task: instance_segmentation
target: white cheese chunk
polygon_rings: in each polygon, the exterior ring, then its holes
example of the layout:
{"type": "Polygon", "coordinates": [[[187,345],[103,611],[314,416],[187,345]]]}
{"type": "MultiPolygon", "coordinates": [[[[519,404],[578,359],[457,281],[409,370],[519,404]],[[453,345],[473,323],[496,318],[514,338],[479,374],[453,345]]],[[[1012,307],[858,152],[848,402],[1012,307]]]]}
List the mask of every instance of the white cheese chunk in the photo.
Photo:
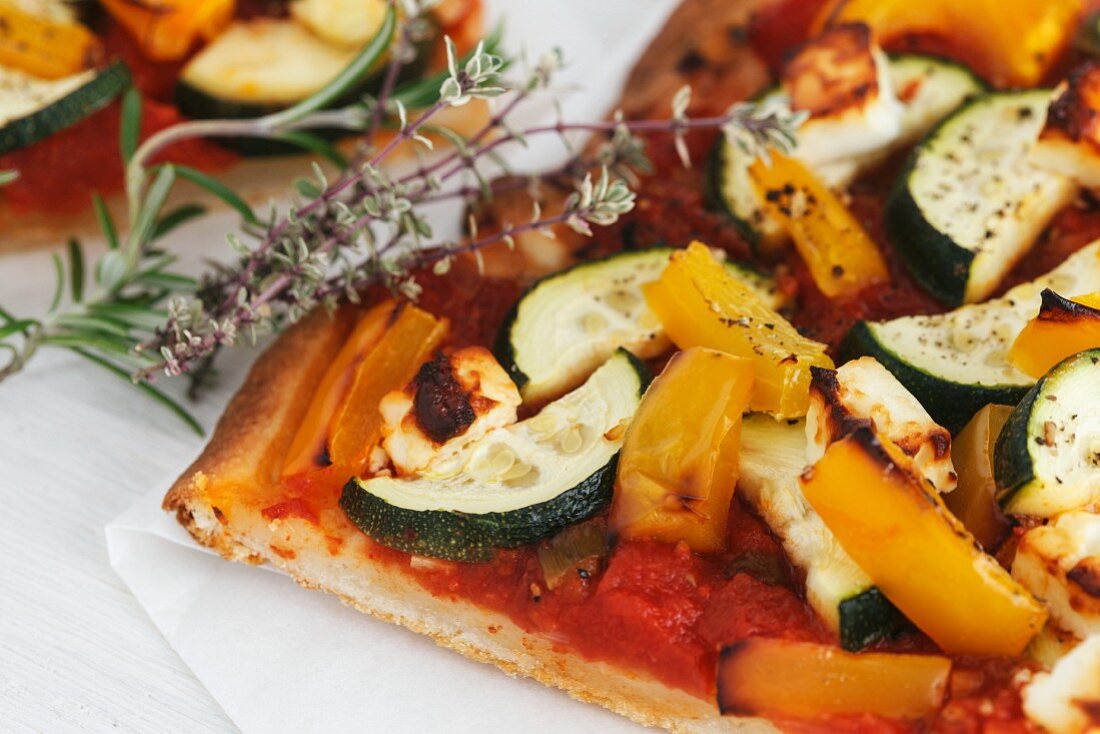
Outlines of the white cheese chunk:
{"type": "Polygon", "coordinates": [[[1013,576],[1048,605],[1053,621],[1060,627],[1082,638],[1092,635],[1100,635],[1100,516],[1083,510],[1064,513],[1048,524],[1031,529],[1021,538],[1012,568],[1013,576]]]}
{"type": "Polygon", "coordinates": [[[871,356],[845,363],[835,373],[835,382],[815,376],[807,418],[807,459],[809,464],[817,463],[830,444],[846,435],[845,427],[855,421],[869,421],[878,435],[891,441],[914,460],[914,464],[935,488],[942,492],[950,492],[957,486],[957,478],[951,456],[950,433],[936,423],[918,401],[896,377],[871,356]]]}
{"type": "Polygon", "coordinates": [[[1100,732],[1100,636],[1094,636],[1084,641],[1055,665],[1051,672],[1036,674],[1022,692],[1023,709],[1028,718],[1050,734],[1080,734],[1100,732]]]}
{"type": "Polygon", "coordinates": [[[512,424],[516,421],[521,398],[515,384],[489,351],[481,347],[468,347],[447,355],[439,355],[424,366],[414,380],[402,390],[392,392],[383,397],[379,406],[383,420],[383,446],[399,476],[414,475],[455,454],[468,444],[485,436],[490,430],[512,424]],[[465,414],[465,421],[472,419],[458,434],[441,441],[424,424],[424,418],[417,413],[417,403],[449,397],[441,392],[449,392],[465,414]],[[443,379],[430,379],[427,371],[444,372],[443,379]]]}

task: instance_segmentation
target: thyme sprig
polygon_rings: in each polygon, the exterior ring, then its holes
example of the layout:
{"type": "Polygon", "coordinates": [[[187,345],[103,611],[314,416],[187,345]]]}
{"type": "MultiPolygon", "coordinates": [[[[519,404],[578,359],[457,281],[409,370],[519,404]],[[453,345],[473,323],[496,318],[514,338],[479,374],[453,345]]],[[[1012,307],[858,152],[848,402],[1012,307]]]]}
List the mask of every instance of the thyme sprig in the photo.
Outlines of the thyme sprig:
{"type": "Polygon", "coordinates": [[[799,119],[788,112],[739,103],[719,117],[689,118],[690,90],[677,94],[669,119],[628,121],[617,115],[608,121],[513,127],[514,112],[550,87],[563,59],[558,51],[543,55],[517,80],[505,79],[506,61],[496,51],[496,32],[461,59],[446,38],[447,70],[411,84],[397,84],[402,69],[413,60],[430,0],[405,0],[400,22],[392,5],[379,32],[338,78],[310,98],[286,110],[257,119],[183,122],[139,142],[140,99],[131,91],[123,101],[121,149],[126,163],[127,233],[123,238],[98,197],[93,201],[109,249],[93,267],[92,292],[86,295],[84,253],[78,241],[69,242],[66,259],[54,256],[58,285],[53,304],[43,318],[19,318],[0,308],[0,350],[8,353],[8,363],[0,365],[0,382],[21,370],[41,346],[68,348],[116,374],[132,376],[138,386],[198,428],[185,409],[149,383],[158,373],[206,375],[217,352],[278,328],[318,306],[332,308],[344,300],[356,301],[364,288],[380,283],[413,300],[421,291],[415,274],[425,267],[444,274],[456,257],[534,230],[550,233],[560,225],[589,236],[593,226],[609,226],[634,207],[633,183],[650,168],[643,138],[654,133],[671,133],[685,164],[689,164],[684,136],[693,129],[719,129],[752,154],[766,156],[767,147],[790,148],[799,119]],[[332,178],[315,164],[312,175],[296,182],[296,198],[286,213],[261,219],[243,199],[220,182],[190,167],[154,162],[167,147],[185,139],[240,136],[289,141],[342,165],[332,178]],[[241,214],[241,230],[227,238],[236,260],[214,266],[197,282],[173,271],[174,257],[158,247],[163,235],[204,210],[191,204],[166,212],[169,191],[181,177],[204,188],[241,214]],[[436,238],[426,213],[433,205],[451,198],[482,204],[504,189],[564,178],[573,180],[574,190],[557,212],[543,213],[537,203],[528,221],[506,223],[497,231],[453,241],[436,238]],[[601,141],[554,171],[527,177],[512,176],[506,152],[538,136],[555,136],[568,146],[577,133],[593,134],[601,141]],[[502,98],[486,124],[466,137],[438,123],[443,110],[497,97],[502,98]],[[327,108],[354,88],[387,52],[389,56],[378,93],[341,108],[327,108]],[[362,144],[351,162],[311,130],[334,127],[362,133],[362,144]],[[371,146],[383,129],[393,131],[383,145],[371,146]],[[417,157],[413,167],[401,151],[411,146],[417,157]],[[449,147],[435,152],[439,140],[449,147]]]}

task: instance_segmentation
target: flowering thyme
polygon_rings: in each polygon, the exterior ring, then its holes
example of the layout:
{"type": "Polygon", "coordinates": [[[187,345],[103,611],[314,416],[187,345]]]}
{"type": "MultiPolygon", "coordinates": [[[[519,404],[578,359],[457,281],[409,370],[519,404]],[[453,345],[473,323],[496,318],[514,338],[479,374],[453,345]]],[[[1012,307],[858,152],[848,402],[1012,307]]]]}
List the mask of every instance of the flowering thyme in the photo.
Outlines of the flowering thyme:
{"type": "Polygon", "coordinates": [[[563,60],[557,51],[543,55],[518,82],[504,79],[505,63],[490,38],[461,59],[446,38],[447,70],[433,78],[398,86],[400,71],[411,61],[430,0],[406,0],[401,24],[392,7],[379,33],[333,84],[290,109],[252,120],[213,120],[180,123],[136,145],[139,102],[130,94],[123,104],[123,141],[130,209],[129,236],[120,239],[104,207],[97,203],[97,213],[111,249],[93,268],[98,292],[86,301],[75,285],[84,283],[83,258],[78,244],[71,245],[68,266],[57,260],[59,281],[72,280],[73,310],[62,313],[56,304],[44,319],[18,319],[0,308],[0,347],[10,353],[9,363],[0,365],[0,380],[20,370],[39,346],[69,347],[117,373],[131,372],[144,390],[186,417],[184,410],[144,382],[162,372],[172,375],[205,371],[216,351],[293,322],[318,305],[333,308],[342,300],[356,300],[363,288],[380,283],[411,299],[421,290],[413,272],[425,266],[444,273],[455,256],[560,224],[588,236],[594,226],[609,226],[634,207],[633,182],[649,169],[643,135],[670,132],[685,164],[689,164],[683,137],[691,130],[719,129],[751,153],[765,156],[767,147],[790,148],[798,117],[741,103],[717,117],[688,118],[689,90],[676,94],[669,119],[629,121],[618,115],[607,121],[577,124],[561,122],[519,129],[510,124],[515,111],[549,87],[563,60]],[[260,219],[242,199],[218,182],[186,166],[150,163],[162,148],[188,138],[248,136],[292,141],[341,163],[343,157],[310,131],[333,126],[364,134],[359,153],[330,180],[316,165],[312,176],[296,183],[297,197],[285,215],[260,219]],[[558,211],[545,213],[536,205],[529,221],[506,224],[491,235],[450,242],[436,238],[425,212],[430,205],[455,197],[476,204],[514,185],[505,151],[537,136],[555,136],[565,142],[572,133],[592,133],[603,139],[586,154],[575,155],[561,168],[529,180],[572,178],[575,189],[558,211]],[[227,239],[238,260],[214,267],[196,283],[170,271],[173,259],[154,244],[166,231],[202,210],[163,212],[169,190],[181,176],[200,185],[237,210],[244,220],[241,232],[227,239]],[[435,123],[442,110],[502,96],[489,121],[466,138],[435,123]],[[389,55],[378,94],[343,108],[322,109],[351,89],[388,49],[389,55]],[[412,145],[418,154],[415,170],[388,164],[401,145],[412,145]],[[384,127],[395,131],[384,145],[372,149],[373,134],[384,127]],[[449,146],[434,152],[433,138],[445,140],[449,146]]]}

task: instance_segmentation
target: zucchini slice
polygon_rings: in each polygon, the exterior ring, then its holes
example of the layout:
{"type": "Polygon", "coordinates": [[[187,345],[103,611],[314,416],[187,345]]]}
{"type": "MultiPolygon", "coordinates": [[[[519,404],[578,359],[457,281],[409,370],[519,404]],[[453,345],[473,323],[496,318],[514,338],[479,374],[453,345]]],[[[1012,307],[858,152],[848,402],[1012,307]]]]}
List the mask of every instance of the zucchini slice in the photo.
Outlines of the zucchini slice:
{"type": "Polygon", "coordinates": [[[930,294],[949,306],[983,301],[995,290],[1005,275],[1032,246],[1050,219],[1076,196],[1076,186],[1069,178],[1035,167],[1029,157],[1041,127],[1050,93],[1047,89],[1021,92],[990,93],[972,101],[948,118],[917,147],[890,194],[885,207],[886,231],[915,277],[930,294]]]}
{"type": "Polygon", "coordinates": [[[116,62],[102,69],[85,71],[75,75],[54,80],[39,79],[17,70],[0,66],[0,155],[29,146],[77,123],[108,105],[130,82],[129,71],[123,62],[116,62]]]}
{"type": "MultiPolygon", "coordinates": [[[[848,185],[858,174],[875,166],[893,152],[913,144],[967,99],[984,92],[984,85],[970,70],[958,63],[930,56],[902,54],[889,57],[889,71],[892,87],[902,103],[901,131],[898,138],[881,150],[850,162],[815,168],[815,172],[830,186],[842,188],[848,185]]],[[[766,249],[786,238],[779,223],[767,215],[748,175],[753,158],[723,137],[716,145],[708,162],[707,179],[708,195],[713,204],[721,208],[746,239],[766,249]]],[[[765,91],[756,100],[767,104],[786,104],[786,95],[776,87],[765,91]]],[[[795,155],[802,158],[802,154],[796,150],[795,155]]]]}
{"type": "Polygon", "coordinates": [[[911,316],[880,323],[858,322],[846,336],[839,350],[843,361],[866,355],[876,357],[914,395],[936,421],[954,434],[961,430],[975,413],[988,403],[1015,405],[1036,381],[1007,362],[1007,354],[1019,332],[1039,310],[1042,289],[1049,288],[1071,297],[1100,290],[1100,241],[1081,249],[1046,275],[1012,289],[1003,297],[978,304],[964,306],[947,313],[928,316],[911,316]]]}
{"type": "MultiPolygon", "coordinates": [[[[625,348],[641,359],[655,357],[668,349],[670,344],[658,319],[646,303],[641,286],[658,278],[668,263],[672,248],[658,247],[639,251],[619,253],[600,260],[582,263],[538,281],[521,297],[505,320],[496,340],[495,353],[521,390],[525,402],[537,402],[553,397],[579,384],[619,348],[625,348]]],[[[783,301],[772,278],[727,261],[726,266],[761,294],[774,309],[783,301]]]]}
{"type": "Polygon", "coordinates": [[[804,421],[779,421],[763,413],[745,416],[741,433],[739,490],[757,510],[780,539],[791,561],[806,572],[806,599],[818,614],[837,634],[844,649],[858,650],[895,633],[905,622],[904,618],[847,554],[802,494],[798,479],[807,465],[807,435],[804,421]]]}
{"type": "Polygon", "coordinates": [[[425,556],[471,562],[491,560],[495,549],[528,545],[605,510],[611,501],[618,455],[626,425],[634,414],[648,381],[647,369],[625,350],[619,350],[580,387],[526,420],[490,432],[415,478],[403,479],[382,476],[364,480],[354,479],[345,487],[340,503],[352,522],[382,545],[425,556]]]}
{"type": "Polygon", "coordinates": [[[994,454],[994,471],[998,486],[998,499],[1009,513],[1049,517],[1100,502],[1100,349],[1091,349],[1070,357],[1057,365],[1030,390],[1008,419],[998,439],[994,454]]]}
{"type": "Polygon", "coordinates": [[[195,118],[248,118],[261,116],[289,106],[306,98],[323,87],[340,73],[356,55],[357,49],[331,45],[293,20],[261,18],[235,22],[194,57],[183,69],[176,88],[176,102],[183,115],[195,118]]]}

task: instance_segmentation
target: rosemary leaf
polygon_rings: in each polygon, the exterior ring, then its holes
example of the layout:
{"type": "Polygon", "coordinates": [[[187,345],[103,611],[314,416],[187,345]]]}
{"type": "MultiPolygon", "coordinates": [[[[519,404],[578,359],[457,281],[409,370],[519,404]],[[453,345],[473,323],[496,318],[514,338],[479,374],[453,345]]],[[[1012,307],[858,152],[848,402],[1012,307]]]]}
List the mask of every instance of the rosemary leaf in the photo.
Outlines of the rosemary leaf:
{"type": "Polygon", "coordinates": [[[389,4],[383,21],[378,31],[344,70],[334,79],[317,92],[291,107],[269,116],[264,119],[269,128],[275,129],[296,121],[317,110],[324,108],[353,90],[372,70],[375,64],[390,47],[396,26],[396,12],[393,4],[389,4]]]}
{"type": "Polygon", "coordinates": [[[202,172],[190,167],[181,165],[174,165],[175,171],[179,176],[204,189],[218,198],[239,213],[244,221],[253,225],[260,225],[259,221],[251,207],[240,197],[228,187],[215,179],[202,172]]]}
{"type": "Polygon", "coordinates": [[[65,274],[62,259],[57,253],[51,253],[51,259],[54,266],[56,279],[54,292],[48,312],[53,313],[60,305],[64,290],[65,274]]]}
{"type": "Polygon", "coordinates": [[[101,230],[103,234],[108,247],[111,249],[118,249],[120,243],[115,225],[103,199],[98,192],[93,192],[92,196],[95,213],[101,230]]]}
{"type": "Polygon", "coordinates": [[[124,163],[128,164],[137,150],[139,140],[142,109],[142,102],[139,91],[134,87],[130,87],[123,95],[121,107],[120,134],[120,149],[124,163]]]}
{"type": "Polygon", "coordinates": [[[196,204],[186,204],[172,210],[158,220],[151,235],[151,240],[156,241],[186,222],[206,213],[206,208],[196,204]]]}
{"type": "Polygon", "coordinates": [[[19,178],[19,172],[16,170],[0,170],[0,187],[11,184],[19,178]]]}
{"type": "Polygon", "coordinates": [[[146,193],[144,201],[137,215],[131,236],[133,242],[144,243],[149,241],[156,225],[156,219],[164,205],[175,179],[175,167],[171,165],[166,165],[161,167],[146,193]]]}
{"type": "Polygon", "coordinates": [[[78,303],[82,302],[84,289],[85,275],[84,259],[81,245],[75,238],[71,238],[68,243],[70,289],[73,302],[78,303]]]}
{"type": "Polygon", "coordinates": [[[0,328],[0,340],[4,339],[16,333],[25,333],[31,328],[40,323],[32,319],[22,319],[20,320],[11,320],[0,328]]]}
{"type": "Polygon", "coordinates": [[[59,316],[54,323],[59,327],[71,330],[74,334],[109,334],[121,337],[129,337],[130,327],[123,322],[106,316],[102,316],[71,314],[66,314],[59,316]]]}
{"type": "Polygon", "coordinates": [[[180,404],[162,391],[147,383],[133,383],[130,372],[102,357],[79,347],[72,347],[72,351],[124,380],[128,383],[133,384],[142,392],[167,409],[187,425],[194,433],[200,437],[204,436],[204,430],[199,422],[180,404]]]}
{"type": "Polygon", "coordinates": [[[124,323],[132,328],[151,332],[162,324],[167,315],[166,310],[143,305],[123,303],[104,302],[88,304],[88,310],[90,314],[108,318],[120,323],[124,323]]]}
{"type": "Polygon", "coordinates": [[[319,135],[299,130],[290,130],[279,133],[275,138],[316,154],[327,160],[342,170],[347,169],[349,165],[347,158],[330,142],[319,135]]]}

